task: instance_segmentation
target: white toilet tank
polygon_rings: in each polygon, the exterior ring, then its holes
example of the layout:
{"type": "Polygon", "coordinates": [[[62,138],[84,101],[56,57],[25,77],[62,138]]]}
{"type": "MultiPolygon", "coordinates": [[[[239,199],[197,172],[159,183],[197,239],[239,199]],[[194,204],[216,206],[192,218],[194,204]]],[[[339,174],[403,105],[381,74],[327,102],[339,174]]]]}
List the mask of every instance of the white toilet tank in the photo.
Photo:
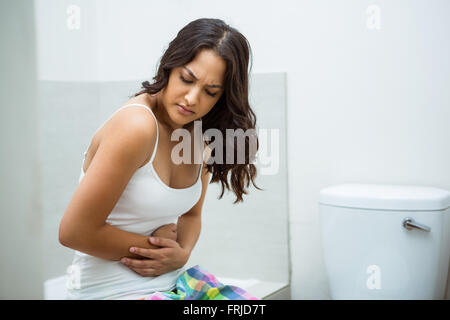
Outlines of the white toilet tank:
{"type": "Polygon", "coordinates": [[[319,202],[321,231],[325,265],[332,299],[444,299],[449,266],[450,240],[449,236],[450,228],[450,192],[442,189],[428,187],[348,183],[321,189],[319,202]]]}

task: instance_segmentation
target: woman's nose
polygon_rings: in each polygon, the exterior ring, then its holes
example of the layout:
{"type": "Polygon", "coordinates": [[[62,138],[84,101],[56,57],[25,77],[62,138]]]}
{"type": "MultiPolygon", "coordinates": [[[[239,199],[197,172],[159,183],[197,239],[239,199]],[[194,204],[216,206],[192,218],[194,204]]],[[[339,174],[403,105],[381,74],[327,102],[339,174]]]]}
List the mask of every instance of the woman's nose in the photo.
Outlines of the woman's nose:
{"type": "Polygon", "coordinates": [[[199,89],[193,88],[190,90],[189,90],[185,97],[185,98],[187,102],[190,107],[195,106],[198,102],[199,89]]]}

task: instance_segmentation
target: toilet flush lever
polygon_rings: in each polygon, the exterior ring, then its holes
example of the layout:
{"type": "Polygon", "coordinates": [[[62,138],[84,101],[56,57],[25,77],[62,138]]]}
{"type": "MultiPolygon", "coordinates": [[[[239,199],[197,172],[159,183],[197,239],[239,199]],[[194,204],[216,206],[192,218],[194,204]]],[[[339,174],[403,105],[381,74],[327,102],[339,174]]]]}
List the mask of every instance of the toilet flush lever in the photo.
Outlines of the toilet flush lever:
{"type": "Polygon", "coordinates": [[[415,222],[413,218],[409,217],[408,217],[403,220],[403,227],[404,227],[408,230],[418,229],[426,232],[430,232],[431,228],[425,225],[415,222]]]}

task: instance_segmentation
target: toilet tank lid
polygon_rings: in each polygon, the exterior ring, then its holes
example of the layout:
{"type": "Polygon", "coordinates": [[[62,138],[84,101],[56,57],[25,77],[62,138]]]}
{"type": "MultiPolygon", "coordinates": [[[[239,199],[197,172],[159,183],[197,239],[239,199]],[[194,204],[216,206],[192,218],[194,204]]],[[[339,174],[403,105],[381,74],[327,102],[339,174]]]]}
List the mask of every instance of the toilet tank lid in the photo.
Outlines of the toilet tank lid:
{"type": "Polygon", "coordinates": [[[319,203],[324,205],[341,206],[355,208],[362,208],[384,210],[414,210],[418,211],[435,210],[444,210],[450,207],[450,192],[446,190],[432,187],[399,185],[366,184],[352,183],[346,183],[325,188],[320,191],[320,198],[319,203]]]}

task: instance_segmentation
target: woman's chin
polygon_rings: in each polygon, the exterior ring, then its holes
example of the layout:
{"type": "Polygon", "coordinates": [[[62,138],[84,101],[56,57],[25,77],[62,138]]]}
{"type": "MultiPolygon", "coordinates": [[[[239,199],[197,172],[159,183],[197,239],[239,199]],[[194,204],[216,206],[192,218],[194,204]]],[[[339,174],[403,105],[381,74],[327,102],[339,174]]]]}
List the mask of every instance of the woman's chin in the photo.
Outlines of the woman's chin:
{"type": "Polygon", "coordinates": [[[171,118],[172,122],[178,126],[184,126],[198,119],[194,116],[188,116],[176,114],[171,118]]]}
{"type": "Polygon", "coordinates": [[[182,128],[187,126],[193,120],[187,121],[186,120],[186,119],[179,117],[175,115],[176,116],[171,117],[171,119],[172,123],[175,128],[182,128]]]}

